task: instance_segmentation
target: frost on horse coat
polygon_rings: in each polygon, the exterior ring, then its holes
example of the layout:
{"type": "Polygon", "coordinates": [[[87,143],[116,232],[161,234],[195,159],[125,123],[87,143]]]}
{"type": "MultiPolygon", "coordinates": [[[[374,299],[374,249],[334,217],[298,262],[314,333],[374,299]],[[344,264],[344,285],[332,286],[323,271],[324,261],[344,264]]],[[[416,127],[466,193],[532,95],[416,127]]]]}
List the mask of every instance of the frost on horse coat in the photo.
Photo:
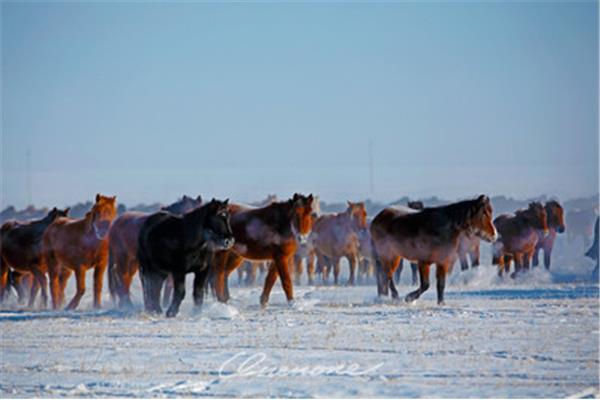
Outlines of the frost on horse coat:
{"type": "Polygon", "coordinates": [[[387,295],[389,287],[394,298],[399,297],[393,281],[393,271],[402,257],[419,263],[420,287],[406,296],[407,301],[415,300],[429,288],[429,269],[431,264],[436,263],[436,274],[438,303],[443,303],[444,298],[445,278],[456,258],[459,236],[463,233],[475,234],[487,241],[495,241],[496,231],[492,222],[492,208],[488,197],[483,195],[476,199],[458,202],[446,206],[427,208],[419,212],[400,212],[393,208],[384,209],[373,220],[370,229],[377,261],[378,283],[378,295],[387,295]]]}

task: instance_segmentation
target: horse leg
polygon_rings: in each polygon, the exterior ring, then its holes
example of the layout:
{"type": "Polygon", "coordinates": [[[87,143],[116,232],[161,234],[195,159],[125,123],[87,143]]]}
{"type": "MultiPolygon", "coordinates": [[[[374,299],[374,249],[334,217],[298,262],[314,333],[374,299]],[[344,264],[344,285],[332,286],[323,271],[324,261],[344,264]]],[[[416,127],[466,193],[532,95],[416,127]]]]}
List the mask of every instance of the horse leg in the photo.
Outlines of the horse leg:
{"type": "Polygon", "coordinates": [[[245,271],[247,266],[245,262],[237,271],[238,279],[238,285],[241,286],[244,280],[244,271],[245,271]]]}
{"type": "Polygon", "coordinates": [[[85,293],[86,288],[85,285],[85,275],[86,271],[85,266],[80,265],[75,268],[75,275],[77,286],[76,293],[65,309],[68,310],[72,310],[76,308],[79,304],[81,299],[85,293]]]}
{"type": "Polygon", "coordinates": [[[174,283],[173,278],[171,274],[169,274],[165,280],[164,282],[163,293],[163,297],[162,301],[163,307],[167,307],[171,301],[174,288],[174,283]]]}
{"type": "Polygon", "coordinates": [[[195,307],[199,308],[202,306],[204,298],[204,292],[208,277],[209,273],[209,268],[207,268],[195,273],[193,287],[193,296],[195,307]]]}
{"type": "Polygon", "coordinates": [[[263,308],[267,305],[271,290],[277,278],[278,274],[277,269],[274,262],[269,265],[269,269],[265,279],[263,291],[260,298],[260,303],[263,308]]]}
{"type": "Polygon", "coordinates": [[[68,268],[61,268],[61,269],[59,273],[59,289],[60,287],[59,296],[59,307],[63,307],[65,299],[65,290],[69,279],[72,273],[72,270],[68,268]]]}
{"type": "Polygon", "coordinates": [[[141,274],[145,308],[146,312],[160,314],[163,312],[160,304],[160,295],[164,280],[166,279],[166,275],[161,273],[140,270],[141,274]]]}
{"type": "Polygon", "coordinates": [[[436,264],[436,277],[437,291],[438,305],[444,304],[444,297],[445,283],[448,266],[447,264],[442,263],[440,264],[436,264]]]}
{"type": "Polygon", "coordinates": [[[1,260],[0,271],[0,302],[3,301],[5,296],[8,291],[9,285],[9,274],[10,270],[9,266],[4,257],[3,256],[1,260]]]}
{"type": "Polygon", "coordinates": [[[520,273],[523,265],[522,263],[523,259],[523,257],[521,253],[514,253],[512,259],[513,257],[515,267],[514,272],[510,275],[513,279],[520,273]]]}
{"type": "Polygon", "coordinates": [[[405,298],[405,302],[411,302],[419,298],[421,294],[428,290],[429,286],[429,277],[430,263],[426,262],[419,262],[418,267],[419,265],[420,287],[416,290],[409,293],[405,298]]]}
{"type": "MultiPolygon", "coordinates": [[[[117,276],[117,279],[121,281],[118,284],[118,289],[117,293],[119,300],[119,308],[127,308],[132,306],[132,303],[130,293],[130,289],[133,277],[138,270],[139,266],[136,260],[130,260],[126,265],[121,272],[120,276],[117,276]]],[[[140,276],[141,279],[141,273],[140,276]]]]}
{"type": "Polygon", "coordinates": [[[522,260],[522,265],[524,269],[529,270],[530,268],[530,261],[532,256],[532,252],[526,252],[528,253],[523,253],[522,260]]]}
{"type": "Polygon", "coordinates": [[[107,264],[105,259],[97,264],[94,269],[94,309],[100,309],[102,300],[101,296],[102,292],[103,282],[104,275],[106,270],[107,264]]]}
{"type": "Polygon", "coordinates": [[[417,285],[418,283],[418,264],[413,262],[413,263],[409,264],[411,265],[412,275],[412,283],[413,285],[417,285]]]}
{"type": "Polygon", "coordinates": [[[35,299],[38,291],[41,287],[42,297],[42,307],[47,308],[48,296],[47,290],[48,282],[45,274],[36,268],[35,267],[32,271],[34,278],[31,287],[30,296],[28,306],[29,308],[33,308],[35,303],[35,299]]]}
{"type": "Polygon", "coordinates": [[[459,259],[461,267],[461,271],[464,271],[469,269],[469,264],[467,258],[467,254],[466,252],[461,250],[460,252],[459,250],[459,259]]]}
{"type": "Polygon", "coordinates": [[[243,261],[243,258],[232,252],[231,252],[227,258],[227,261],[225,265],[225,273],[223,285],[224,291],[224,295],[227,302],[230,298],[230,294],[229,292],[228,279],[229,275],[237,268],[240,266],[243,261]]]}
{"type": "Polygon", "coordinates": [[[176,316],[179,310],[181,303],[185,296],[185,274],[169,274],[172,278],[173,284],[173,296],[171,304],[167,311],[166,316],[170,318],[176,316]]]}
{"type": "MultiPolygon", "coordinates": [[[[289,269],[290,256],[280,256],[275,258],[274,263],[277,269],[281,283],[287,299],[288,303],[293,302],[293,287],[289,269]]],[[[268,296],[267,299],[268,302],[268,296]]]]}
{"type": "Polygon", "coordinates": [[[480,250],[479,246],[477,246],[473,248],[469,253],[471,260],[471,264],[472,268],[474,267],[478,267],[480,264],[480,250]]]}
{"type": "Polygon", "coordinates": [[[334,285],[338,285],[339,276],[340,270],[340,265],[341,259],[338,257],[334,257],[332,260],[333,271],[334,281],[334,285]]]}
{"type": "Polygon", "coordinates": [[[61,268],[53,254],[50,254],[47,260],[47,264],[48,272],[50,283],[50,289],[53,309],[56,310],[62,305],[61,300],[61,286],[59,281],[60,277],[61,268]]]}
{"type": "Polygon", "coordinates": [[[301,284],[301,279],[303,272],[303,259],[302,257],[294,256],[293,260],[294,268],[294,284],[298,286],[301,284]]]}
{"type": "Polygon", "coordinates": [[[213,262],[211,268],[212,270],[211,283],[218,301],[223,302],[227,302],[226,291],[225,285],[226,273],[225,269],[228,256],[228,253],[217,253],[213,259],[213,262]]]}
{"type": "Polygon", "coordinates": [[[532,265],[533,267],[537,267],[539,264],[539,255],[541,248],[536,246],[532,256],[532,265]]]}
{"type": "Polygon", "coordinates": [[[307,269],[308,281],[308,285],[314,285],[315,267],[315,256],[312,252],[308,254],[307,261],[307,269]]]}
{"type": "Polygon", "coordinates": [[[553,245],[551,244],[549,245],[544,247],[544,265],[547,270],[549,270],[551,265],[551,256],[553,245]]]}
{"type": "Polygon", "coordinates": [[[357,262],[357,258],[359,258],[355,255],[351,255],[347,257],[349,263],[350,273],[349,279],[347,285],[352,286],[356,285],[355,284],[355,274],[357,262]]]}
{"type": "Polygon", "coordinates": [[[322,283],[323,285],[327,285],[328,283],[330,267],[330,262],[329,258],[319,253],[318,258],[318,268],[321,272],[322,279],[322,283]]]}
{"type": "Polygon", "coordinates": [[[245,285],[247,286],[251,286],[255,283],[259,266],[257,263],[251,263],[246,266],[246,276],[245,285]]]}
{"type": "Polygon", "coordinates": [[[386,277],[391,293],[392,298],[395,299],[399,298],[397,289],[396,289],[393,277],[394,277],[394,273],[402,262],[402,258],[398,257],[390,261],[389,267],[385,268],[387,272],[386,277]]]}
{"type": "Polygon", "coordinates": [[[399,264],[396,270],[395,271],[394,276],[395,282],[400,283],[401,275],[403,268],[404,264],[404,260],[402,259],[400,259],[399,264]]]}

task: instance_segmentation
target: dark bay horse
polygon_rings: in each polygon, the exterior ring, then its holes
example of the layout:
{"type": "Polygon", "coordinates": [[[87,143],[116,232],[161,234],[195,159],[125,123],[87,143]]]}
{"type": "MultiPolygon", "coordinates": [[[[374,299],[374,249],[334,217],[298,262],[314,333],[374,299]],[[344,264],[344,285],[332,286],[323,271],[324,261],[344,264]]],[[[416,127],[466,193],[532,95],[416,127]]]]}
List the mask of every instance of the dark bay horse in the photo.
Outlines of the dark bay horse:
{"type": "MultiPolygon", "coordinates": [[[[412,275],[412,284],[417,286],[418,282],[418,264],[412,261],[410,264],[412,275]]],[[[408,201],[406,206],[410,209],[420,211],[424,209],[424,205],[422,201],[408,201]]],[[[401,274],[404,266],[404,261],[405,260],[401,259],[397,268],[394,276],[396,283],[400,283],[401,274]]]]}
{"type": "Polygon", "coordinates": [[[285,293],[289,302],[293,301],[293,289],[289,266],[290,261],[296,251],[298,242],[302,243],[306,242],[311,231],[313,223],[313,195],[305,196],[296,193],[290,200],[286,201],[275,202],[260,208],[255,208],[234,204],[230,205],[231,223],[235,239],[234,247],[227,251],[218,252],[215,257],[213,265],[213,277],[212,281],[217,299],[222,302],[226,302],[229,298],[229,292],[227,282],[228,275],[239,267],[243,259],[271,261],[260,300],[262,307],[267,305],[270,292],[279,275],[285,293]]]}
{"type": "Polygon", "coordinates": [[[213,199],[208,203],[180,216],[167,212],[159,212],[150,216],[143,225],[139,234],[137,251],[144,295],[144,303],[146,311],[154,313],[162,313],[160,302],[160,291],[167,276],[172,274],[174,285],[174,294],[170,305],[166,313],[167,317],[173,317],[178,313],[180,305],[185,295],[185,278],[188,273],[195,273],[193,295],[195,305],[199,307],[203,303],[205,285],[207,281],[211,259],[216,251],[231,248],[234,242],[233,233],[230,224],[230,217],[228,209],[228,200],[220,201],[213,199]]]}
{"type": "MultiPolygon", "coordinates": [[[[133,279],[139,268],[137,257],[138,236],[142,226],[151,214],[134,211],[129,211],[115,219],[110,228],[109,235],[109,257],[108,276],[109,290],[114,302],[118,298],[120,307],[131,305],[130,288],[133,279]]],[[[194,209],[201,205],[201,195],[195,199],[184,195],[181,199],[167,207],[163,207],[160,211],[167,211],[177,215],[181,215],[194,209]]],[[[168,277],[164,292],[164,298],[170,300],[172,280],[168,277]]]]}
{"type": "Polygon", "coordinates": [[[12,283],[17,289],[21,301],[22,291],[21,281],[25,275],[33,274],[35,278],[31,285],[31,291],[29,301],[29,307],[33,307],[37,291],[41,288],[43,305],[47,306],[47,280],[46,275],[47,269],[41,257],[43,235],[49,225],[57,219],[68,215],[69,209],[61,210],[53,208],[43,219],[28,222],[8,221],[4,223],[0,229],[0,300],[4,298],[9,280],[9,275],[12,275],[12,283]]]}
{"type": "Polygon", "coordinates": [[[511,276],[515,276],[523,269],[528,269],[530,260],[534,252],[539,239],[539,232],[541,231],[544,237],[548,232],[547,217],[545,208],[540,202],[531,202],[527,209],[517,211],[513,214],[504,214],[499,216],[494,220],[494,224],[500,235],[499,241],[501,245],[496,245],[492,263],[499,266],[499,276],[504,272],[509,272],[510,264],[514,259],[515,269],[515,273],[511,276]]]}
{"type": "Polygon", "coordinates": [[[532,263],[533,267],[538,266],[539,262],[539,253],[542,249],[544,252],[544,264],[546,269],[550,269],[551,261],[551,256],[557,234],[565,232],[564,212],[562,206],[556,201],[549,201],[544,205],[547,217],[548,234],[544,236],[543,231],[538,231],[538,242],[534,251],[532,263]]]}
{"type": "Polygon", "coordinates": [[[492,221],[492,207],[487,196],[481,195],[477,199],[463,201],[440,207],[426,208],[419,212],[398,213],[396,209],[388,208],[380,212],[373,221],[370,229],[377,259],[378,295],[387,295],[389,286],[393,298],[397,298],[398,294],[393,281],[393,273],[402,257],[419,263],[420,287],[406,296],[405,301],[414,301],[429,288],[429,270],[431,264],[436,263],[436,275],[438,304],[442,304],[444,300],[445,277],[456,260],[459,237],[462,233],[474,234],[491,243],[496,239],[497,234],[492,221]]]}
{"type": "Polygon", "coordinates": [[[312,233],[315,253],[317,258],[318,268],[321,272],[324,284],[328,281],[329,273],[333,268],[334,284],[338,284],[341,258],[345,257],[349,261],[350,271],[347,285],[355,285],[356,268],[360,255],[360,240],[359,235],[367,228],[365,203],[361,202],[355,203],[348,201],[346,210],[338,213],[322,215],[315,220],[312,233]]]}
{"type": "Polygon", "coordinates": [[[58,309],[63,304],[65,284],[73,271],[77,282],[77,292],[65,309],[76,309],[85,291],[85,274],[88,269],[94,268],[94,308],[101,308],[101,295],[104,273],[106,269],[108,258],[108,234],[110,225],[116,215],[116,196],[110,197],[97,194],[93,208],[81,219],[74,219],[63,217],[56,219],[45,231],[42,241],[42,255],[48,269],[52,299],[54,309],[58,309]]]}

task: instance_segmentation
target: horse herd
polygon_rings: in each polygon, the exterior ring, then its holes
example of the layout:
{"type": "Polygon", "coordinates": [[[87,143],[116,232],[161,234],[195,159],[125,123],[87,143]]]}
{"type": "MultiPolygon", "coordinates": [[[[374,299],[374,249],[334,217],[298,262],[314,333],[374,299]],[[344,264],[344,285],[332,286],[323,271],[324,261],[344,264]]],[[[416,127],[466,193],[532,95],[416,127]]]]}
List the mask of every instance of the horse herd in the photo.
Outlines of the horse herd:
{"type": "Polygon", "coordinates": [[[261,206],[253,207],[214,199],[208,202],[185,196],[179,201],[154,213],[127,212],[117,217],[116,198],[98,194],[91,209],[82,219],[68,218],[69,209],[52,209],[44,218],[27,222],[8,221],[0,228],[0,300],[13,286],[21,302],[29,289],[29,307],[33,307],[37,294],[41,290],[42,306],[47,307],[49,286],[53,309],[63,308],[66,285],[71,275],[75,274],[76,292],[65,308],[75,310],[86,290],[86,271],[94,269],[93,291],[94,307],[100,307],[104,275],[108,267],[108,285],[112,299],[124,308],[131,305],[130,287],[135,274],[139,272],[142,284],[144,305],[147,312],[162,313],[161,304],[169,304],[166,316],[175,316],[185,295],[185,276],[194,273],[193,298],[196,305],[201,306],[208,286],[219,301],[227,302],[229,298],[228,277],[235,270],[251,273],[263,262],[267,271],[259,303],[266,307],[273,286],[278,277],[289,303],[293,301],[293,277],[297,285],[305,260],[309,284],[313,284],[317,274],[326,283],[331,272],[336,285],[339,279],[341,258],[346,258],[350,267],[348,284],[352,285],[371,271],[375,271],[378,295],[399,298],[394,279],[402,269],[403,258],[412,263],[414,284],[418,275],[419,287],[406,295],[406,301],[414,301],[429,288],[430,267],[435,263],[438,304],[444,303],[445,278],[458,258],[462,269],[479,265],[480,239],[492,243],[494,263],[502,276],[514,262],[514,276],[538,262],[538,253],[543,249],[545,267],[549,268],[552,249],[557,233],[564,232],[563,210],[558,202],[531,203],[528,208],[494,218],[491,202],[485,195],[439,207],[424,207],[418,202],[383,209],[369,224],[364,203],[348,202],[346,210],[332,214],[320,214],[318,197],[297,194],[285,201],[270,200],[261,206]]]}

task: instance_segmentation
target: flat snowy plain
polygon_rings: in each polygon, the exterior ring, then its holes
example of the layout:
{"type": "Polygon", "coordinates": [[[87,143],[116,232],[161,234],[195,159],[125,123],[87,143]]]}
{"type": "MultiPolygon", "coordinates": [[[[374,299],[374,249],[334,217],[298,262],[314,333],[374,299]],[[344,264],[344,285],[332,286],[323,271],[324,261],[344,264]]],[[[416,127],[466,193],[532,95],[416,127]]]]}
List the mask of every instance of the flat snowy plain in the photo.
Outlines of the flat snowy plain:
{"type": "MultiPolygon", "coordinates": [[[[296,286],[296,304],[288,307],[280,287],[275,286],[268,309],[257,306],[261,287],[240,288],[232,278],[232,301],[225,306],[209,298],[201,311],[194,311],[189,288],[180,315],[173,319],[151,316],[141,312],[141,294],[137,277],[133,290],[137,309],[130,312],[114,310],[106,297],[103,311],[92,310],[89,289],[78,312],[31,311],[6,303],[0,313],[1,348],[0,397],[42,396],[47,397],[119,397],[123,396],[156,397],[172,396],[191,397],[499,397],[597,397],[599,393],[599,283],[587,279],[591,268],[576,269],[580,275],[564,272],[551,274],[540,268],[530,271],[517,282],[507,278],[499,279],[491,266],[483,266],[460,274],[456,267],[451,277],[445,306],[437,306],[433,289],[414,304],[377,299],[374,284],[354,287],[296,286]]],[[[413,289],[405,282],[399,288],[402,295],[413,289]]],[[[406,267],[403,280],[409,279],[406,267]]]]}

